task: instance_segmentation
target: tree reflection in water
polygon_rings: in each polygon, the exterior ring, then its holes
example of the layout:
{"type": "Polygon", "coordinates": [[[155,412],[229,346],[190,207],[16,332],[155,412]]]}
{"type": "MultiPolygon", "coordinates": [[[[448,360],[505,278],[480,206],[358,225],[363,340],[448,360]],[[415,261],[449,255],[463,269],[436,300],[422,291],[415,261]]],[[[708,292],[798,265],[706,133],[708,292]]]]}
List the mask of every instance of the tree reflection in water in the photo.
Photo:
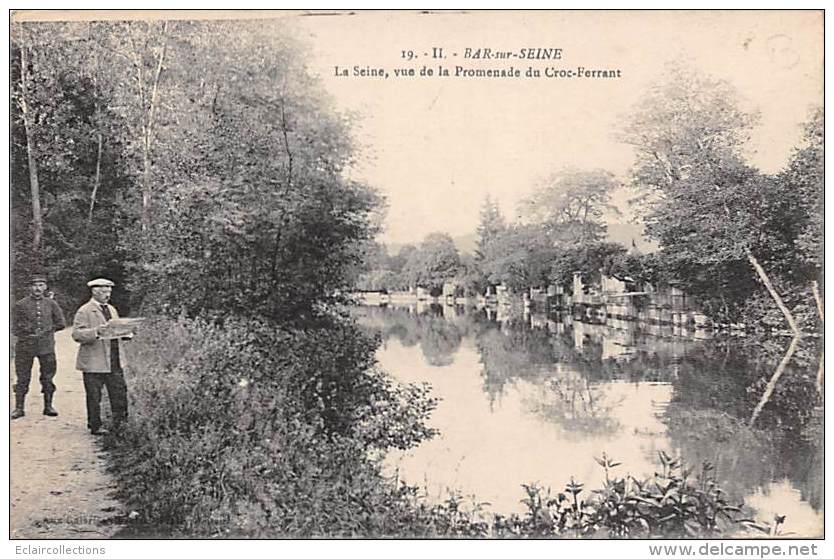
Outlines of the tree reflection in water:
{"type": "MultiPolygon", "coordinates": [[[[699,409],[714,409],[740,420],[747,420],[757,402],[775,362],[783,354],[788,341],[747,338],[715,338],[706,343],[692,339],[648,336],[645,331],[653,327],[631,322],[618,322],[621,328],[572,321],[569,315],[555,315],[547,319],[505,311],[502,322],[483,310],[464,314],[457,308],[438,305],[422,305],[418,307],[363,307],[357,310],[361,317],[360,324],[382,335],[383,343],[394,336],[406,348],[418,344],[429,365],[439,367],[451,364],[465,337],[473,336],[482,366],[483,386],[491,401],[495,401],[507,385],[520,380],[537,383],[557,377],[559,368],[574,371],[587,382],[590,390],[599,382],[617,380],[636,382],[668,382],[674,386],[673,403],[699,409]]],[[[780,385],[763,411],[759,425],[765,428],[779,428],[798,438],[814,412],[816,360],[819,353],[819,341],[807,340],[797,350],[780,385]]],[[[552,387],[557,392],[566,389],[557,382],[552,387]]]]}
{"type": "Polygon", "coordinates": [[[503,308],[498,321],[495,312],[456,309],[437,305],[420,308],[357,308],[361,323],[380,333],[384,342],[395,337],[404,347],[418,344],[430,367],[449,366],[466,343],[478,360],[482,388],[491,410],[510,389],[521,395],[525,411],[559,428],[564,441],[596,440],[601,444],[613,437],[652,437],[696,466],[706,459],[714,464],[729,493],[740,498],[764,491],[773,483],[786,477],[814,509],[822,510],[822,429],[815,382],[819,343],[810,339],[800,346],[753,430],[745,426],[789,340],[718,337],[707,341],[672,335],[672,328],[617,321],[607,325],[576,322],[568,315],[531,316],[503,308]],[[651,405],[638,411],[646,416],[629,422],[627,433],[622,419],[634,403],[624,403],[619,396],[625,385],[643,386],[647,384],[669,387],[668,391],[648,391],[651,405]]]}
{"type": "Polygon", "coordinates": [[[815,413],[816,394],[814,368],[818,349],[814,340],[804,344],[795,354],[772,398],[764,409],[755,429],[750,429],[746,424],[770,374],[789,340],[762,340],[749,337],[745,339],[718,339],[702,346],[699,351],[681,362],[672,398],[665,415],[670,437],[681,450],[683,455],[711,461],[727,484],[728,491],[746,494],[772,480],[790,478],[805,500],[818,510],[822,508],[822,438],[820,433],[809,433],[815,413]]]}
{"type": "Polygon", "coordinates": [[[402,345],[409,347],[419,344],[428,364],[434,367],[441,367],[451,364],[464,336],[468,333],[467,321],[457,323],[444,318],[444,309],[442,305],[431,304],[413,308],[403,307],[363,307],[361,325],[381,334],[383,342],[393,337],[399,340],[402,345]]]}
{"type": "Polygon", "coordinates": [[[530,410],[545,417],[550,421],[561,425],[567,438],[578,439],[613,435],[622,428],[620,423],[611,413],[623,403],[624,397],[608,399],[599,385],[590,383],[587,378],[569,376],[561,378],[552,378],[545,381],[539,397],[528,402],[530,410]]]}

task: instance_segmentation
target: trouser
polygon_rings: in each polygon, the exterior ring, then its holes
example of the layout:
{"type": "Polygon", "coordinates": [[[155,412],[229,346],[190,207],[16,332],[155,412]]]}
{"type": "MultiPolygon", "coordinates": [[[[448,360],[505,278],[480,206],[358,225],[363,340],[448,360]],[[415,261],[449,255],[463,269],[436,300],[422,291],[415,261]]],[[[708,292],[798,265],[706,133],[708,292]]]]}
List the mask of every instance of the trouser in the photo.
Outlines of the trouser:
{"type": "Polygon", "coordinates": [[[16,348],[15,357],[15,366],[17,381],[14,387],[14,393],[20,396],[25,396],[28,392],[31,379],[31,374],[34,358],[37,357],[39,361],[41,392],[47,395],[53,394],[56,389],[53,379],[56,373],[56,357],[54,353],[35,355],[33,352],[16,348]]]}
{"type": "Polygon", "coordinates": [[[118,369],[109,373],[83,373],[83,379],[86,397],[87,417],[87,425],[89,429],[94,430],[100,428],[102,424],[101,417],[101,403],[102,387],[106,387],[113,419],[113,426],[117,427],[126,420],[128,411],[127,389],[122,369],[118,369]]]}

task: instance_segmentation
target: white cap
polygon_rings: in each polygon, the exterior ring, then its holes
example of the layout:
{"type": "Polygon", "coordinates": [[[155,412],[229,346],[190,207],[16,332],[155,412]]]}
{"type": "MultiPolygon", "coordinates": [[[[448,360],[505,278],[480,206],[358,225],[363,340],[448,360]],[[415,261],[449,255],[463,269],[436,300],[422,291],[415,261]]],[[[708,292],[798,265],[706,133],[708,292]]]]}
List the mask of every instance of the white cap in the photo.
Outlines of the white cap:
{"type": "Polygon", "coordinates": [[[87,285],[89,287],[113,287],[116,285],[112,281],[104,278],[98,278],[88,282],[87,285]]]}

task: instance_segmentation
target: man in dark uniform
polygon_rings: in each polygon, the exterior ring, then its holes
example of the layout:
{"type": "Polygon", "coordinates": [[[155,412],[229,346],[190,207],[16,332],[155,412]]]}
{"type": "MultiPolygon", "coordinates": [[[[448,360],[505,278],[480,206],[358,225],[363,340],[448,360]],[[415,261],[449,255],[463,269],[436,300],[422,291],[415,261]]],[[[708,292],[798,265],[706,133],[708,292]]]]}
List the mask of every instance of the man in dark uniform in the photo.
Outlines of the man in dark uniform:
{"type": "Polygon", "coordinates": [[[11,420],[25,416],[25,399],[29,389],[34,358],[38,357],[40,372],[40,382],[44,400],[43,414],[52,417],[59,415],[52,405],[53,395],[56,389],[53,379],[56,372],[56,362],[54,332],[64,329],[66,325],[62,311],[54,300],[44,295],[47,289],[46,278],[41,275],[35,275],[31,282],[31,295],[16,303],[13,313],[13,333],[17,339],[15,347],[15,368],[18,382],[14,385],[15,407],[11,414],[11,420]]]}

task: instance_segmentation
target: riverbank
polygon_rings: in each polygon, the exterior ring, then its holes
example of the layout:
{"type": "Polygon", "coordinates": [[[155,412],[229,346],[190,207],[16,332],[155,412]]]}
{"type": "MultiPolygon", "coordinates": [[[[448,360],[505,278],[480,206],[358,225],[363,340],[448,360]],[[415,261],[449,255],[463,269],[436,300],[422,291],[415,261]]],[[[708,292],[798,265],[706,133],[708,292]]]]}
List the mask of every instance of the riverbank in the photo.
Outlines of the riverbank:
{"type": "Polygon", "coordinates": [[[42,399],[37,378],[37,364],[34,368],[27,403],[26,416],[10,422],[10,539],[55,539],[110,538],[120,530],[126,511],[113,495],[116,488],[115,481],[106,469],[107,454],[102,448],[102,440],[92,436],[86,428],[85,397],[81,374],[74,370],[76,344],[71,338],[70,328],[56,334],[56,354],[58,367],[55,379],[58,390],[55,396],[55,405],[60,415],[54,418],[42,415],[42,399]]]}

